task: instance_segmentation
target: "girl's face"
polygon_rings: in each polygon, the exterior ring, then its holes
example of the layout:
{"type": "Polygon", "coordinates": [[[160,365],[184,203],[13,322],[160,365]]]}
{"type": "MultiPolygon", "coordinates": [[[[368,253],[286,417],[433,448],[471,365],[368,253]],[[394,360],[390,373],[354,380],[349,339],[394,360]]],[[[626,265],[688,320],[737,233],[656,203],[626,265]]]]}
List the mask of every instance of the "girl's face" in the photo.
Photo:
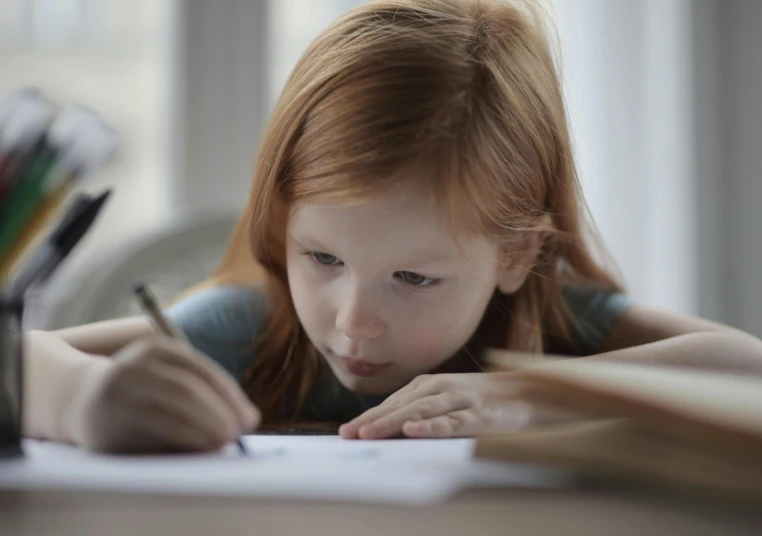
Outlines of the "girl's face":
{"type": "Polygon", "coordinates": [[[457,243],[440,220],[431,195],[412,189],[401,188],[395,192],[358,205],[308,203],[298,204],[291,213],[287,233],[287,265],[289,282],[295,308],[303,328],[341,383],[350,390],[368,394],[388,394],[400,388],[418,375],[431,371],[454,355],[470,338],[478,326],[498,282],[499,258],[498,247],[484,236],[465,236],[457,243]]]}

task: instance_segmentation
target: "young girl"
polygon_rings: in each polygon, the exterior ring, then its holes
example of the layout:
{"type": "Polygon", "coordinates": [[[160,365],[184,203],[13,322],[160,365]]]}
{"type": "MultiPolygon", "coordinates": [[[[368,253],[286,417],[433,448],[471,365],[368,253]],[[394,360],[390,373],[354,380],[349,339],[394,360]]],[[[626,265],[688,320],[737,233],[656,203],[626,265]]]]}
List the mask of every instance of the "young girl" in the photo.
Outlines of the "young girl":
{"type": "Polygon", "coordinates": [[[216,275],[166,312],[188,335],[191,347],[156,335],[147,319],[114,320],[52,333],[28,332],[26,433],[103,450],[214,449],[262,422],[341,421],[344,438],[471,436],[491,427],[515,426],[516,410],[498,397],[506,375],[482,372],[485,348],[629,361],[762,371],[762,343],[751,336],[711,322],[633,304],[617,281],[595,261],[585,240],[584,205],[575,171],[560,83],[540,17],[532,7],[487,0],[382,0],[356,9],[338,20],[312,44],[291,75],[264,134],[250,199],[216,275]]]}

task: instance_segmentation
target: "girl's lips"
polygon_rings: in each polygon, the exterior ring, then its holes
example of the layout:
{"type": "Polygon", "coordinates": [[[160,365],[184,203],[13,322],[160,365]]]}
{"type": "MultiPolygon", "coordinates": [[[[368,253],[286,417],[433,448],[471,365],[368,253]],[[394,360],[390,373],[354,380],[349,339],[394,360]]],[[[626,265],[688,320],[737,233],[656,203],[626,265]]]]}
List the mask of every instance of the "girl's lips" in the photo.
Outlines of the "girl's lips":
{"type": "Polygon", "coordinates": [[[345,367],[353,374],[363,377],[368,377],[376,375],[387,369],[391,365],[390,363],[384,364],[376,364],[363,360],[346,357],[341,357],[341,360],[345,367]]]}

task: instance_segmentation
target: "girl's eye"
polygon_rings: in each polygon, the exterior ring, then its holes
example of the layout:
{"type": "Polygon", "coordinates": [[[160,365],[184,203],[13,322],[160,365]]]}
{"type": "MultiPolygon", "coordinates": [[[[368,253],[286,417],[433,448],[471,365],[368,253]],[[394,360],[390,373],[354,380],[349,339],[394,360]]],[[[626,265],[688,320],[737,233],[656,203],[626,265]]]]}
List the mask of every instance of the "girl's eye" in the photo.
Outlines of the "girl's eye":
{"type": "Polygon", "coordinates": [[[419,274],[407,271],[402,271],[397,273],[398,277],[399,277],[404,281],[412,286],[421,287],[433,286],[439,283],[441,281],[438,279],[429,277],[419,274]]]}
{"type": "Polygon", "coordinates": [[[341,261],[336,257],[332,255],[326,253],[320,252],[310,252],[310,256],[316,261],[321,264],[326,265],[332,265],[341,264],[341,261]]]}

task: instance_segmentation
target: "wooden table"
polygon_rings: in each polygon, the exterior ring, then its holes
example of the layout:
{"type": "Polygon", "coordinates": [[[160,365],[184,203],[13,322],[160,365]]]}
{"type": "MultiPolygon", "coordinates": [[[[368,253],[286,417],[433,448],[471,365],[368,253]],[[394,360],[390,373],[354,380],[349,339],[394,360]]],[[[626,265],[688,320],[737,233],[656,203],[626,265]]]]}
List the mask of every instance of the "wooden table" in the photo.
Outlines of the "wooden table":
{"type": "Polygon", "coordinates": [[[263,536],[300,534],[317,535],[387,536],[400,534],[473,536],[477,534],[519,535],[524,536],[558,534],[565,536],[584,535],[691,535],[762,535],[762,511],[751,508],[610,491],[585,492],[513,491],[468,491],[443,504],[421,507],[226,498],[187,497],[73,492],[0,492],[0,534],[24,536],[52,535],[57,536],[141,536],[150,534],[189,536],[234,534],[263,536]]]}

